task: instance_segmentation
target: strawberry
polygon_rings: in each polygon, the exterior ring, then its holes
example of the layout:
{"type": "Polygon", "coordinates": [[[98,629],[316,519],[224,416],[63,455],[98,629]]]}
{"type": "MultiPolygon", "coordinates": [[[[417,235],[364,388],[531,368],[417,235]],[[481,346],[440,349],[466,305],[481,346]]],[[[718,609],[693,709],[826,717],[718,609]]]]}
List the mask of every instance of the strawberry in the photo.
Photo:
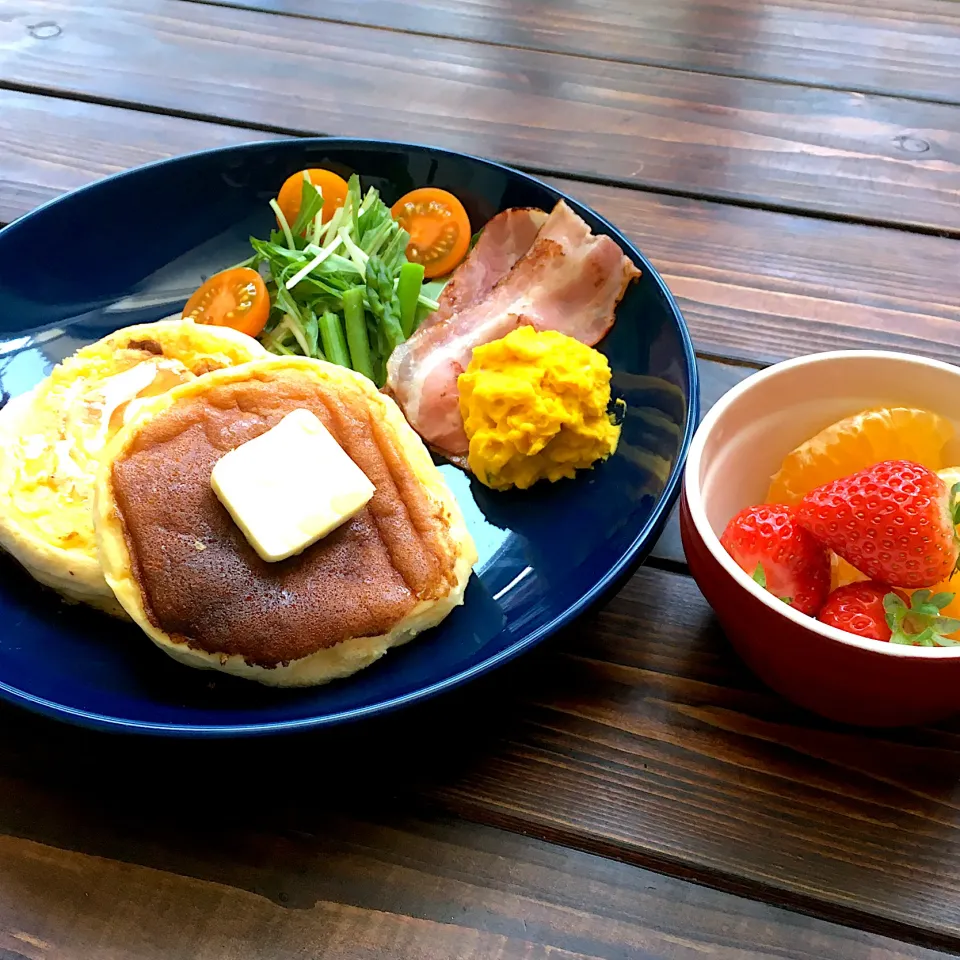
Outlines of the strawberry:
{"type": "Polygon", "coordinates": [[[956,567],[960,550],[955,529],[954,494],[935,473],[915,462],[891,460],[882,462],[844,478],[826,484],[808,493],[798,507],[797,516],[802,526],[841,557],[873,580],[912,589],[927,587],[949,579],[956,567]]]}
{"type": "MultiPolygon", "coordinates": [[[[859,581],[840,587],[832,592],[818,615],[818,619],[823,623],[862,637],[883,641],[890,641],[892,632],[887,622],[887,612],[884,606],[884,599],[891,591],[889,587],[874,581],[859,581]]],[[[903,603],[907,598],[901,593],[895,595],[903,603]]]]}
{"type": "Polygon", "coordinates": [[[823,623],[865,638],[902,644],[925,646],[950,646],[956,643],[946,635],[960,630],[960,621],[940,616],[940,612],[955,596],[949,592],[932,596],[929,590],[918,590],[908,599],[901,591],[895,590],[875,581],[862,581],[843,586],[832,592],[817,617],[823,623]]]}
{"type": "Polygon", "coordinates": [[[798,524],[795,507],[783,505],[759,505],[744,509],[729,522],[721,538],[721,543],[738,565],[763,587],[801,612],[815,616],[827,598],[830,585],[830,559],[826,550],[798,524]]]}

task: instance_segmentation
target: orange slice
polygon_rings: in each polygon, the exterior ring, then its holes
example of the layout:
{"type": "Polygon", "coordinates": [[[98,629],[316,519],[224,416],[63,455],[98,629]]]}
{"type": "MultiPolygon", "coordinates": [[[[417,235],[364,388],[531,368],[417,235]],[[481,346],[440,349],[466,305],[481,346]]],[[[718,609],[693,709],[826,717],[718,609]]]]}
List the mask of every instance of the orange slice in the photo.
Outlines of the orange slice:
{"type": "Polygon", "coordinates": [[[766,498],[767,503],[797,504],[806,493],[817,487],[886,460],[903,459],[915,461],[935,471],[943,467],[943,447],[954,434],[953,426],[945,419],[927,410],[903,407],[869,409],[834,423],[787,455],[778,472],[773,476],[766,498]]]}
{"type": "Polygon", "coordinates": [[[835,553],[831,552],[831,592],[850,583],[868,580],[869,578],[835,553]]]}

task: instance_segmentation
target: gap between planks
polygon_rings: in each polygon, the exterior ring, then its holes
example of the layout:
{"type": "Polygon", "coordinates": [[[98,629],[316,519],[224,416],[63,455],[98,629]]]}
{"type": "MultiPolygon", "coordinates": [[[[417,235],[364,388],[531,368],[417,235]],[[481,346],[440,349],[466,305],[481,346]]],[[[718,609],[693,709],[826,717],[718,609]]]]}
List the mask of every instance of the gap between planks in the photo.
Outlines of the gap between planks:
{"type": "Polygon", "coordinates": [[[960,100],[853,84],[837,84],[821,81],[802,80],[776,74],[766,75],[713,68],[702,65],[692,68],[653,58],[624,58],[601,53],[586,53],[573,50],[560,50],[528,43],[507,42],[443,31],[435,32],[408,27],[340,17],[332,17],[295,10],[284,10],[238,0],[182,0],[200,5],[231,9],[239,9],[254,13],[332,24],[343,24],[377,30],[393,34],[449,40],[453,42],[468,42],[486,46],[548,54],[616,64],[647,66],[683,73],[735,78],[787,86],[866,96],[879,95],[895,99],[946,106],[960,106],[960,100]]]}
{"type": "MultiPolygon", "coordinates": [[[[561,178],[577,182],[628,189],[641,193],[724,204],[745,209],[800,216],[810,219],[895,230],[902,232],[948,239],[960,239],[960,228],[949,228],[815,209],[801,204],[777,203],[660,185],[646,184],[624,177],[600,175],[581,170],[561,170],[536,164],[501,160],[491,157],[494,161],[531,175],[543,178],[561,178]]],[[[135,112],[206,123],[300,139],[317,138],[341,138],[341,134],[306,129],[181,109],[159,107],[149,104],[31,84],[0,80],[0,89],[15,92],[127,110],[135,112]]],[[[204,6],[224,7],[228,5],[200,3],[204,6]]]]}

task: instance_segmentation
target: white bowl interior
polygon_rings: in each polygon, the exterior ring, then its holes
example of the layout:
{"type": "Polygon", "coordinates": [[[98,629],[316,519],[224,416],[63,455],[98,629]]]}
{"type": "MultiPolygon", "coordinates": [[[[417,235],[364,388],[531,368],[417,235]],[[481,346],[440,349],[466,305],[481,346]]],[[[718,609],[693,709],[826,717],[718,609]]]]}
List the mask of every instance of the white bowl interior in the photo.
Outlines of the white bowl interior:
{"type": "Polygon", "coordinates": [[[701,502],[710,527],[718,537],[731,517],[746,506],[764,501],[770,478],[790,451],[836,420],[871,407],[898,405],[929,409],[952,421],[959,437],[952,439],[946,451],[947,463],[960,465],[960,369],[934,361],[882,352],[844,352],[814,355],[771,367],[735,387],[705,418],[691,454],[694,459],[701,502]]]}

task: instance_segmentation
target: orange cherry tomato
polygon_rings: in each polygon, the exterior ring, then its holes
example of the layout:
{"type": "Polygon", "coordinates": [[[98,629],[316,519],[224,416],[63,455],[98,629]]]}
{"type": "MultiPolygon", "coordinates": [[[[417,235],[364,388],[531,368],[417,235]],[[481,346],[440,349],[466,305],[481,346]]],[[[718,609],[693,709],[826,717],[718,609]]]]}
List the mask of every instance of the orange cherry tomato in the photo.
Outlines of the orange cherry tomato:
{"type": "Polygon", "coordinates": [[[471,236],[471,229],[468,215],[459,200],[449,192],[436,188],[427,187],[414,190],[402,197],[392,208],[392,215],[411,236],[406,252],[408,260],[422,264],[428,279],[446,275],[462,261],[468,252],[471,236]]]}
{"type": "Polygon", "coordinates": [[[348,190],[348,184],[343,178],[331,171],[317,168],[312,168],[306,171],[300,171],[290,176],[284,183],[279,192],[277,201],[288,223],[292,227],[300,211],[302,196],[304,173],[308,174],[311,182],[322,194],[324,201],[321,213],[321,222],[327,222],[332,216],[345,202],[348,190]]]}
{"type": "Polygon", "coordinates": [[[257,336],[266,325],[270,311],[270,300],[264,281],[256,270],[245,267],[228,269],[211,277],[191,296],[181,316],[197,323],[229,327],[253,337],[257,336]]]}

